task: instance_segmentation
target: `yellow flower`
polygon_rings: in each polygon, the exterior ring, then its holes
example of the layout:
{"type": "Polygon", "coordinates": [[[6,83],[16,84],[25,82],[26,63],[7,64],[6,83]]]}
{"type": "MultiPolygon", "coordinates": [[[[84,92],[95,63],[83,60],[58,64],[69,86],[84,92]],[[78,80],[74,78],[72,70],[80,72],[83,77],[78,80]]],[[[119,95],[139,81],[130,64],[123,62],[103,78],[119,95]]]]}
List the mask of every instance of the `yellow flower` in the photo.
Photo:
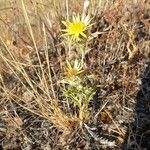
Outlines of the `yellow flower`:
{"type": "Polygon", "coordinates": [[[73,66],[69,63],[70,62],[66,60],[65,72],[65,76],[70,78],[73,77],[74,77],[80,74],[84,71],[82,66],[81,63],[80,63],[76,60],[74,61],[74,65],[73,66]]]}
{"type": "Polygon", "coordinates": [[[77,41],[81,40],[81,36],[82,37],[86,38],[87,37],[85,33],[85,32],[89,26],[89,24],[91,20],[89,16],[81,17],[78,15],[77,16],[73,16],[72,21],[73,22],[63,21],[62,22],[66,27],[66,29],[61,30],[66,33],[63,35],[67,35],[71,36],[72,39],[76,41],[77,41]]]}

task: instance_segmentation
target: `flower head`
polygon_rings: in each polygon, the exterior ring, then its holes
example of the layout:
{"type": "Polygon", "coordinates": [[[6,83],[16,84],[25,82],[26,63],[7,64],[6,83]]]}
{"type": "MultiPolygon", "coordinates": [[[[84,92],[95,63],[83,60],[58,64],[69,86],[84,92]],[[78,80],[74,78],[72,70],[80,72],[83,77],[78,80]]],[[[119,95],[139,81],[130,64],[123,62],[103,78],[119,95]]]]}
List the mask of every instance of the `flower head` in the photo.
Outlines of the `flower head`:
{"type": "Polygon", "coordinates": [[[69,61],[66,60],[65,72],[65,76],[69,78],[77,76],[83,72],[84,70],[83,69],[83,65],[82,67],[81,63],[76,60],[75,60],[73,65],[70,64],[69,61]]]}
{"type": "Polygon", "coordinates": [[[72,39],[76,41],[77,41],[81,40],[81,36],[82,37],[86,38],[87,37],[85,33],[85,32],[89,26],[89,24],[91,20],[89,16],[84,17],[80,17],[78,14],[77,16],[73,16],[72,21],[73,22],[63,21],[62,22],[66,27],[66,29],[61,30],[66,33],[64,34],[67,35],[71,36],[72,39]]]}
{"type": "Polygon", "coordinates": [[[77,61],[79,60],[75,60],[73,65],[67,60],[66,59],[66,64],[64,69],[65,71],[65,77],[62,81],[61,79],[61,83],[67,84],[73,87],[78,87],[76,86],[80,87],[82,80],[79,76],[80,74],[84,72],[82,64],[79,62],[77,61]]]}

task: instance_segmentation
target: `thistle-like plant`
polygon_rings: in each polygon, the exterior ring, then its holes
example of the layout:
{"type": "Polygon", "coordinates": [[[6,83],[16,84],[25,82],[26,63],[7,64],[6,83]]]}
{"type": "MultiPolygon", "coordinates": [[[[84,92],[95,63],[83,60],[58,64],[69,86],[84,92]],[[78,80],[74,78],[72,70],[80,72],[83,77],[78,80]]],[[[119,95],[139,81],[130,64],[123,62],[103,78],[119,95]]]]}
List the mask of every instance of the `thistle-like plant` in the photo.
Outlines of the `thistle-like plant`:
{"type": "MultiPolygon", "coordinates": [[[[72,76],[66,76],[62,81],[66,86],[66,87],[63,92],[63,95],[69,99],[70,101],[74,103],[74,105],[78,107],[79,109],[79,117],[81,121],[81,122],[86,119],[88,118],[88,106],[93,97],[93,96],[95,93],[95,89],[91,87],[85,86],[84,83],[85,76],[82,76],[77,73],[72,76]]],[[[71,65],[68,61],[67,63],[67,67],[68,65],[70,66],[68,70],[68,72],[69,72],[74,69],[75,71],[75,68],[71,67],[71,65]]],[[[80,70],[77,71],[80,72],[82,71],[83,73],[83,69],[81,67],[80,63],[78,63],[80,70]]],[[[76,62],[74,63],[77,63],[77,59],[76,62]]]]}
{"type": "Polygon", "coordinates": [[[71,101],[76,106],[79,108],[79,117],[81,121],[81,125],[83,121],[84,120],[88,118],[88,108],[89,104],[92,99],[94,94],[95,94],[95,89],[84,84],[86,79],[87,78],[85,74],[83,76],[84,68],[83,70],[84,59],[85,55],[89,50],[87,46],[89,44],[87,44],[89,36],[87,31],[92,24],[91,23],[90,24],[91,20],[88,14],[87,16],[83,15],[81,18],[78,14],[77,16],[73,16],[72,21],[62,21],[66,28],[60,31],[64,32],[63,33],[63,36],[67,36],[70,37],[69,40],[73,46],[72,48],[68,42],[67,41],[68,49],[68,54],[70,54],[73,47],[78,53],[79,57],[78,57],[80,61],[75,60],[73,64],[72,64],[68,61],[66,61],[66,65],[64,67],[64,75],[65,75],[64,79],[60,82],[65,84],[65,88],[63,90],[63,95],[71,101]]]}

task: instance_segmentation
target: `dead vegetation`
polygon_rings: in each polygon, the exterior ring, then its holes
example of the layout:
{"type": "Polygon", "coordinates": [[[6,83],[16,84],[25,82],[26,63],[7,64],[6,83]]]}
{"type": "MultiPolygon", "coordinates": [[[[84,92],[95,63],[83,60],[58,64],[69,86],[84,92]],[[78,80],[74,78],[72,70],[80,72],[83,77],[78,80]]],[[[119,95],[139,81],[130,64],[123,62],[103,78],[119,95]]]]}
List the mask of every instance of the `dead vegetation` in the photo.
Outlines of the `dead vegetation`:
{"type": "MultiPolygon", "coordinates": [[[[87,11],[92,17],[92,23],[94,23],[89,33],[99,33],[86,46],[91,50],[85,55],[84,62],[85,74],[93,75],[84,84],[88,85],[96,89],[96,93],[88,108],[89,112],[89,117],[83,124],[82,129],[80,126],[79,109],[72,104],[68,99],[63,96],[63,88],[60,82],[63,77],[63,67],[68,56],[68,44],[64,44],[61,39],[62,20],[69,19],[73,14],[77,13],[82,14],[85,2],[80,0],[75,1],[71,0],[24,0],[18,1],[14,0],[0,1],[0,83],[0,149],[8,150],[17,149],[31,149],[49,150],[66,149],[70,150],[74,149],[97,150],[102,149],[106,150],[111,149],[117,150],[118,149],[150,149],[149,139],[150,137],[149,129],[150,123],[149,98],[149,84],[150,80],[149,73],[150,41],[150,4],[148,0],[94,0],[90,2],[87,11]]],[[[71,52],[71,60],[77,55],[76,51],[71,52]]]]}

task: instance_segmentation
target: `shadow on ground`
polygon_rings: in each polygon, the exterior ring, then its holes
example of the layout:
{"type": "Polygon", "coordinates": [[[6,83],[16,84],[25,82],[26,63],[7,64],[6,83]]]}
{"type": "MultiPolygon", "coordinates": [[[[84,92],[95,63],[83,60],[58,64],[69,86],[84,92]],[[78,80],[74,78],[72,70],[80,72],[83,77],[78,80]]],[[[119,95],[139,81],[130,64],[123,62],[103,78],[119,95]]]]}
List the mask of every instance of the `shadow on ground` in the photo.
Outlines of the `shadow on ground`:
{"type": "Polygon", "coordinates": [[[136,98],[135,113],[135,122],[131,124],[129,124],[128,129],[128,130],[125,141],[122,148],[124,150],[150,150],[150,63],[149,63],[142,77],[141,82],[140,89],[138,93],[137,94],[136,98]]]}

